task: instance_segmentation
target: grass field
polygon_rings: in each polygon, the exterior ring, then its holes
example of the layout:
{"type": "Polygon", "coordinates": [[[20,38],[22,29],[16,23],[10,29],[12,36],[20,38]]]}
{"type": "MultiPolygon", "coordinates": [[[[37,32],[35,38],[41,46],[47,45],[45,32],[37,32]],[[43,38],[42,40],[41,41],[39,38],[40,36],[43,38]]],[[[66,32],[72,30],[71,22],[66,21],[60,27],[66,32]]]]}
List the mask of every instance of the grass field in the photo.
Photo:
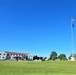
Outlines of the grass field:
{"type": "Polygon", "coordinates": [[[13,61],[0,61],[0,75],[76,75],[76,62],[74,61],[48,61],[38,62],[34,62],[30,61],[32,62],[20,61],[21,62],[13,61]]]}

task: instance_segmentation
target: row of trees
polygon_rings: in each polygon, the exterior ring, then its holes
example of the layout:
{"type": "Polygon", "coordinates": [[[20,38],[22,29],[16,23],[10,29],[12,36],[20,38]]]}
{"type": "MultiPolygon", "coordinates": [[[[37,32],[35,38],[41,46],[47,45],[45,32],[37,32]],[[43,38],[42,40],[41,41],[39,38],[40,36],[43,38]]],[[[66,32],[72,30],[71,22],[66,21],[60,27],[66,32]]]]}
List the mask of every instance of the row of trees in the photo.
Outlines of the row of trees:
{"type": "MultiPolygon", "coordinates": [[[[48,60],[53,60],[53,61],[58,59],[61,60],[67,60],[66,55],[64,54],[60,54],[59,57],[55,51],[52,51],[48,60]]],[[[44,61],[47,60],[47,57],[40,57],[36,55],[36,56],[33,57],[33,60],[40,60],[44,61]]]]}
{"type": "Polygon", "coordinates": [[[55,51],[52,51],[50,55],[50,60],[57,60],[55,59],[63,60],[67,60],[66,55],[64,54],[60,54],[58,57],[57,54],[55,51]]]}

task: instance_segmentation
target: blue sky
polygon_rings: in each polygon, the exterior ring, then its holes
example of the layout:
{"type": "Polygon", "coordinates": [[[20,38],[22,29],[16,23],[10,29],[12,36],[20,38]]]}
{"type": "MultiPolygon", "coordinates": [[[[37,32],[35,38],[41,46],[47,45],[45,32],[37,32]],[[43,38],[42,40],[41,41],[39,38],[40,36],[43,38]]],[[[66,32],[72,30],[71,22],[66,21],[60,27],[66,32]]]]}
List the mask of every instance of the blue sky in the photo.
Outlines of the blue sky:
{"type": "MultiPolygon", "coordinates": [[[[71,38],[71,17],[76,18],[76,1],[68,0],[67,1],[61,0],[53,0],[55,1],[48,0],[42,1],[44,0],[39,1],[31,0],[27,1],[29,0],[11,0],[6,1],[4,0],[0,0],[0,50],[3,51],[7,51],[22,52],[29,53],[33,55],[44,56],[45,58],[45,56],[49,57],[49,56],[52,51],[56,51],[58,54],[63,53],[67,55],[67,57],[72,53],[71,38]]],[[[76,39],[75,41],[76,35],[76,26],[74,26],[74,51],[76,54],[76,49],[75,44],[76,46],[76,39]]]]}

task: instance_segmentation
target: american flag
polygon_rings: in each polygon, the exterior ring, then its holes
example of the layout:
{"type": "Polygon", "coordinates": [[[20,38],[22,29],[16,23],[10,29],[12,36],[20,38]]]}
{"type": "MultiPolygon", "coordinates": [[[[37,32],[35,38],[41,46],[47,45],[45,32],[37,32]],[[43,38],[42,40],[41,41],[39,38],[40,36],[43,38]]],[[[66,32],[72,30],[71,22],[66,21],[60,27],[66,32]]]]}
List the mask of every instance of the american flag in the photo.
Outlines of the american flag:
{"type": "Polygon", "coordinates": [[[73,23],[75,21],[73,17],[72,20],[73,23]]]}
{"type": "Polygon", "coordinates": [[[74,21],[75,21],[73,17],[72,19],[72,26],[74,29],[74,21]]]}

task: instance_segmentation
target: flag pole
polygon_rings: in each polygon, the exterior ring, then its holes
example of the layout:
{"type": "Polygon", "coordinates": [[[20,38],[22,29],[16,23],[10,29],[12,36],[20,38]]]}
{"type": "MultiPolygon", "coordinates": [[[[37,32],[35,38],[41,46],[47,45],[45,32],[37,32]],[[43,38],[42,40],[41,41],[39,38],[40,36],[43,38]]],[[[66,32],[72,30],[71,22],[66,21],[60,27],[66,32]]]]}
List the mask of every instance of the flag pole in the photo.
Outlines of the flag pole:
{"type": "Polygon", "coordinates": [[[71,32],[72,44],[72,59],[70,60],[75,60],[74,57],[74,18],[71,17],[71,32]]]}

